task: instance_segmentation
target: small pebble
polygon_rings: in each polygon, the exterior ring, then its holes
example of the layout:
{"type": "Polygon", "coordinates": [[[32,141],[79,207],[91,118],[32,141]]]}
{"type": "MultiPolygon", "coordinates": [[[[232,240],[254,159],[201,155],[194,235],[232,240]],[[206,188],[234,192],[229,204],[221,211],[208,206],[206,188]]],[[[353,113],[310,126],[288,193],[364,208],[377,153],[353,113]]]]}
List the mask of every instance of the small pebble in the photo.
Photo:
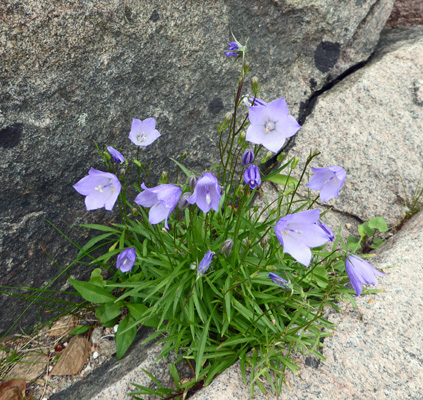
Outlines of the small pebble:
{"type": "Polygon", "coordinates": [[[98,353],[96,350],[95,352],[94,352],[92,357],[94,358],[92,359],[97,359],[99,354],[98,353]]]}
{"type": "Polygon", "coordinates": [[[115,334],[117,332],[118,328],[119,325],[117,324],[113,327],[115,334]]]}

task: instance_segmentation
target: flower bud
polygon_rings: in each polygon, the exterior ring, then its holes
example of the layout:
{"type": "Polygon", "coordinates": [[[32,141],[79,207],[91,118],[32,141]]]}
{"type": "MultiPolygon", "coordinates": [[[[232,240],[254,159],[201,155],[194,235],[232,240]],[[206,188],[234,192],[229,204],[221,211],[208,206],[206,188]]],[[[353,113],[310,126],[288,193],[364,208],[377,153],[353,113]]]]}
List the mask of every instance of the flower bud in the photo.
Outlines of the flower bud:
{"type": "Polygon", "coordinates": [[[297,157],[295,157],[292,162],[291,167],[293,169],[295,169],[298,164],[299,160],[299,158],[297,157]]]}
{"type": "Polygon", "coordinates": [[[143,166],[141,164],[137,159],[133,159],[133,161],[132,159],[133,163],[139,167],[143,166]]]}
{"type": "Polygon", "coordinates": [[[285,152],[281,152],[277,157],[277,161],[280,162],[281,162],[286,158],[287,154],[285,152]]]}
{"type": "Polygon", "coordinates": [[[168,175],[167,171],[163,171],[161,175],[161,184],[167,184],[168,180],[168,175]]]}
{"type": "Polygon", "coordinates": [[[192,191],[193,193],[197,182],[197,177],[193,175],[190,176],[188,181],[191,192],[192,191]]]}
{"type": "Polygon", "coordinates": [[[225,241],[221,247],[220,252],[224,254],[227,258],[229,256],[231,251],[234,244],[233,240],[229,238],[230,239],[225,240],[225,241]]]}
{"type": "Polygon", "coordinates": [[[244,67],[244,74],[246,75],[248,73],[250,65],[249,62],[245,62],[244,67]]]}
{"type": "Polygon", "coordinates": [[[188,204],[187,198],[188,198],[193,194],[189,192],[187,192],[183,194],[182,195],[178,204],[178,208],[181,210],[183,210],[191,204],[189,202],[188,204]]]}
{"type": "Polygon", "coordinates": [[[103,154],[105,158],[109,161],[111,160],[111,156],[108,151],[103,151],[103,154]]]}
{"type": "Polygon", "coordinates": [[[251,164],[254,160],[254,154],[252,150],[251,149],[247,149],[244,153],[242,157],[242,164],[245,168],[246,167],[251,164]]]}
{"type": "Polygon", "coordinates": [[[134,207],[131,211],[133,216],[136,216],[134,217],[138,216],[139,212],[139,211],[138,209],[134,207]]]}
{"type": "Polygon", "coordinates": [[[255,76],[254,75],[251,79],[251,88],[256,96],[259,91],[259,81],[257,77],[255,76]]]}
{"type": "Polygon", "coordinates": [[[272,157],[273,153],[274,152],[268,151],[265,155],[261,161],[261,164],[264,164],[272,157]]]}
{"type": "Polygon", "coordinates": [[[266,267],[266,270],[270,272],[275,271],[277,271],[277,267],[273,265],[270,265],[266,267]]]}

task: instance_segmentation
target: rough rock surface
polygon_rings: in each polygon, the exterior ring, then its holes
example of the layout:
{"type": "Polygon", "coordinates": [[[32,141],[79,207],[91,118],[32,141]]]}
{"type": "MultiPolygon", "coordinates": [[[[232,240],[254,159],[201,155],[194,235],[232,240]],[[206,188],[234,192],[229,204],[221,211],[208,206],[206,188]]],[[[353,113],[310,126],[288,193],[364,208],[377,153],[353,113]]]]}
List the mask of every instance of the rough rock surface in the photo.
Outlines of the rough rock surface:
{"type": "Polygon", "coordinates": [[[396,0],[393,7],[392,12],[387,22],[387,27],[392,28],[419,25],[423,25],[423,2],[419,0],[396,0]]]}
{"type": "Polygon", "coordinates": [[[390,226],[399,225],[405,214],[404,205],[406,197],[404,187],[409,199],[417,188],[419,176],[423,169],[423,67],[423,27],[386,31],[382,37],[380,45],[369,63],[364,67],[348,77],[318,98],[312,113],[296,137],[294,147],[289,154],[301,158],[311,150],[318,150],[322,153],[311,165],[317,167],[340,165],[347,170],[348,176],[340,196],[325,204],[332,205],[336,211],[365,221],[375,216],[383,216],[390,226]]]}
{"type": "MultiPolygon", "coordinates": [[[[307,362],[305,357],[302,358],[303,364],[299,376],[288,375],[288,385],[284,386],[280,399],[289,400],[307,400],[330,399],[334,400],[363,399],[380,400],[388,398],[403,399],[418,399],[423,397],[423,366],[421,360],[421,350],[423,346],[422,328],[423,296],[421,289],[423,256],[423,211],[407,222],[402,230],[391,240],[378,250],[378,256],[371,260],[374,266],[385,271],[388,275],[378,278],[378,287],[384,292],[376,294],[363,296],[357,299],[358,309],[353,309],[350,305],[346,305],[345,312],[341,314],[334,312],[329,313],[329,319],[338,325],[336,332],[324,341],[324,355],[327,360],[323,363],[307,362]]],[[[192,400],[239,400],[248,398],[249,390],[243,384],[238,366],[233,366],[217,378],[210,386],[195,394],[192,400]]],[[[257,390],[255,400],[276,400],[276,396],[260,394],[257,390]]]]}
{"type": "MultiPolygon", "coordinates": [[[[27,285],[39,288],[59,274],[61,270],[43,253],[44,248],[64,268],[75,256],[76,250],[44,220],[49,219],[73,239],[82,238],[67,227],[83,222],[109,222],[116,214],[103,211],[85,213],[82,197],[73,190],[72,185],[86,174],[90,167],[101,168],[93,141],[101,145],[111,144],[121,148],[128,158],[132,158],[136,151],[127,138],[132,118],[156,117],[162,138],[143,152],[144,159],[153,162],[155,178],[164,169],[174,171],[169,159],[189,150],[188,165],[201,170],[213,163],[213,154],[217,155],[215,127],[229,107],[237,71],[223,55],[231,31],[242,41],[249,37],[251,68],[260,78],[265,100],[285,96],[294,115],[300,115],[311,94],[340,73],[369,56],[391,11],[393,0],[345,0],[340,8],[338,0],[295,1],[221,0],[210,2],[178,0],[170,2],[155,0],[143,2],[133,0],[91,1],[65,0],[20,2],[5,0],[0,3],[0,131],[2,195],[0,199],[0,253],[2,261],[1,285],[14,286],[27,285]]],[[[0,331],[10,326],[17,316],[8,305],[8,297],[0,296],[0,331]]],[[[30,326],[38,312],[33,311],[25,315],[23,326],[30,326]]],[[[74,266],[70,273],[80,277],[90,272],[74,266]]],[[[25,304],[13,299],[15,312],[21,311],[25,304]]],[[[55,283],[55,288],[64,288],[64,277],[55,283]]]]}

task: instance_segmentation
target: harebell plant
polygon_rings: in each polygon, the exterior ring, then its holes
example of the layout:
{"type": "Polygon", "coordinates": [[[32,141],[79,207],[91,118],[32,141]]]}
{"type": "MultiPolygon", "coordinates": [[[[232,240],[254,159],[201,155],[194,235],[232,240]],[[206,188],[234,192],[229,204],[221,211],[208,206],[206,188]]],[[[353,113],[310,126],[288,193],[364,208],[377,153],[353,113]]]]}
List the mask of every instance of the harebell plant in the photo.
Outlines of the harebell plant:
{"type": "Polygon", "coordinates": [[[204,171],[194,171],[189,168],[189,158],[172,159],[180,174],[162,174],[161,182],[151,182],[146,160],[140,158],[142,148],[166,141],[166,134],[152,115],[140,115],[133,119],[128,142],[138,156],[104,145],[104,172],[93,169],[73,187],[84,197],[87,211],[102,208],[120,210],[120,222],[109,225],[83,225],[102,233],[81,248],[95,267],[90,282],[70,281],[83,298],[97,305],[96,316],[106,326],[119,325],[116,336],[118,358],[122,357],[135,337],[136,331],[144,326],[156,328],[151,340],[158,337],[165,344],[160,356],[165,357],[172,352],[192,366],[195,376],[184,388],[202,380],[206,386],[218,374],[239,360],[244,381],[264,391],[263,378],[267,378],[275,392],[280,392],[286,369],[297,372],[298,368],[292,357],[295,352],[310,353],[323,360],[321,338],[330,335],[335,326],[324,318],[324,306],[337,307],[340,298],[352,299],[352,294],[361,295],[363,284],[376,284],[376,276],[382,274],[362,258],[324,223],[325,213],[317,205],[339,196],[347,176],[341,166],[313,167],[309,182],[303,182],[307,169],[317,161],[318,151],[307,155],[304,170],[299,174],[292,173],[298,166],[298,158],[290,158],[282,152],[283,146],[302,129],[289,110],[284,97],[260,99],[258,78],[253,77],[249,88],[246,46],[234,41],[224,53],[235,69],[239,65],[239,78],[234,93],[234,106],[217,128],[220,163],[204,171]],[[269,200],[264,187],[270,182],[277,185],[280,194],[276,200],[269,200]],[[301,185],[308,194],[317,191],[315,198],[296,196],[301,185]],[[269,169],[264,168],[263,158],[274,161],[269,169]],[[260,197],[262,206],[255,205],[260,197]]]}

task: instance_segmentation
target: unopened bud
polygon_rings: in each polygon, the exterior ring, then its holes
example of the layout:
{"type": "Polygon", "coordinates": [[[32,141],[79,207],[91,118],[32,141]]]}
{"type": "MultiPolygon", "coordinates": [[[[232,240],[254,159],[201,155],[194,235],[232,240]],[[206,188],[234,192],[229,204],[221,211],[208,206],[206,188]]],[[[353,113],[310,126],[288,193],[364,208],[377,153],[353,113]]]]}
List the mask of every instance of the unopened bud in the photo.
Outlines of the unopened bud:
{"type": "Polygon", "coordinates": [[[259,91],[259,82],[258,77],[254,76],[251,79],[251,88],[256,96],[259,91]]]}
{"type": "Polygon", "coordinates": [[[103,154],[106,159],[110,161],[111,160],[111,156],[108,151],[103,151],[103,154]]]}
{"type": "Polygon", "coordinates": [[[265,155],[261,161],[261,164],[265,164],[273,155],[273,152],[269,151],[265,154],[265,155]]]}
{"type": "Polygon", "coordinates": [[[259,275],[260,271],[257,271],[255,272],[249,276],[251,277],[249,278],[253,279],[257,277],[259,275]]]}
{"type": "Polygon", "coordinates": [[[254,154],[252,150],[251,149],[247,149],[244,153],[242,157],[242,164],[245,168],[246,167],[251,164],[254,160],[254,154]]]}
{"type": "Polygon", "coordinates": [[[138,166],[139,167],[141,167],[141,163],[136,159],[131,160],[135,163],[134,164],[138,166]]]}
{"type": "Polygon", "coordinates": [[[183,193],[178,204],[178,208],[181,210],[183,210],[189,206],[190,204],[189,202],[188,204],[187,198],[188,198],[193,194],[189,192],[183,193]]]}
{"type": "Polygon", "coordinates": [[[168,175],[167,171],[163,171],[161,175],[161,184],[167,184],[168,180],[168,175]]]}
{"type": "Polygon", "coordinates": [[[224,254],[227,258],[229,256],[231,251],[234,244],[233,240],[229,238],[230,239],[225,240],[225,241],[221,247],[220,252],[224,254]]]}
{"type": "Polygon", "coordinates": [[[131,213],[132,211],[132,215],[136,217],[137,215],[138,217],[139,211],[137,208],[132,208],[131,213]]]}
{"type": "Polygon", "coordinates": [[[248,73],[250,65],[249,62],[245,62],[244,67],[244,74],[246,75],[248,73]]]}
{"type": "Polygon", "coordinates": [[[277,161],[280,162],[281,162],[286,158],[287,154],[285,152],[281,152],[277,157],[277,161]]]}
{"type": "Polygon", "coordinates": [[[298,164],[299,160],[299,158],[297,157],[295,157],[292,162],[291,164],[291,168],[294,169],[295,169],[298,164]]]}
{"type": "Polygon", "coordinates": [[[277,271],[277,267],[273,265],[270,265],[266,267],[266,270],[270,272],[275,271],[277,271]]]}
{"type": "Polygon", "coordinates": [[[188,181],[191,192],[192,191],[193,193],[197,182],[197,177],[193,175],[190,176],[188,181]]]}

